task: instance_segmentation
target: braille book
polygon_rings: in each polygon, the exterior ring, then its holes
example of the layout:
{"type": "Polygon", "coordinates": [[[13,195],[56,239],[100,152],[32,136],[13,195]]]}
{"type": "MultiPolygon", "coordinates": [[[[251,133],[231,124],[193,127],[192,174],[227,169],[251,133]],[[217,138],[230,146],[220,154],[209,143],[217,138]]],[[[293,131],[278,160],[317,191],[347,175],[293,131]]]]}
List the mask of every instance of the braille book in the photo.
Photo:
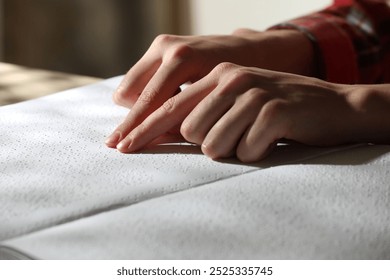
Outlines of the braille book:
{"type": "Polygon", "coordinates": [[[390,146],[358,145],[324,148],[318,148],[295,144],[280,144],[268,158],[255,164],[243,164],[233,158],[214,162],[202,154],[199,147],[185,143],[168,143],[148,148],[137,153],[123,154],[104,145],[104,140],[127,114],[129,110],[113,104],[110,96],[122,77],[117,77],[96,84],[17,104],[0,107],[0,259],[258,259],[378,259],[390,257],[390,212],[389,208],[390,186],[390,146]]]}

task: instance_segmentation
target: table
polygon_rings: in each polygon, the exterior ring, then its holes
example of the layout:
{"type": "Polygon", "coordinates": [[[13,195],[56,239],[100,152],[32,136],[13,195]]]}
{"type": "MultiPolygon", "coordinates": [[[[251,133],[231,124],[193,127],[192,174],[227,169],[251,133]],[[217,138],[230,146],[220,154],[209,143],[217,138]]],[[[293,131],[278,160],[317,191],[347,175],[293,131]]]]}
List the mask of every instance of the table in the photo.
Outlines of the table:
{"type": "Polygon", "coordinates": [[[36,69],[0,62],[0,106],[19,102],[43,96],[67,89],[78,87],[96,82],[102,79],[99,78],[52,71],[36,69]]]}

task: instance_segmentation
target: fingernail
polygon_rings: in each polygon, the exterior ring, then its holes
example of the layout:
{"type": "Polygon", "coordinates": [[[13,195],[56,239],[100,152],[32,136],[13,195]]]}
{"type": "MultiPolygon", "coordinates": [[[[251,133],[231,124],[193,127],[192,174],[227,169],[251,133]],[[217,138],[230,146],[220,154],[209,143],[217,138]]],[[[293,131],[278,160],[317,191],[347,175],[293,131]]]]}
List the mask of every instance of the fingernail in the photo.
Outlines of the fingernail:
{"type": "Polygon", "coordinates": [[[114,95],[119,94],[121,94],[123,92],[124,88],[122,85],[119,85],[117,89],[114,91],[114,95]]]}
{"type": "Polygon", "coordinates": [[[105,143],[109,145],[115,145],[120,141],[121,137],[121,132],[117,131],[112,134],[106,139],[105,143]]]}
{"type": "Polygon", "coordinates": [[[124,152],[129,152],[130,150],[129,146],[131,145],[131,140],[130,143],[127,139],[126,141],[123,141],[119,143],[116,147],[119,151],[124,152]]]}
{"type": "Polygon", "coordinates": [[[123,149],[127,146],[123,143],[125,142],[120,142],[116,147],[118,150],[123,151],[125,150],[123,149]]]}

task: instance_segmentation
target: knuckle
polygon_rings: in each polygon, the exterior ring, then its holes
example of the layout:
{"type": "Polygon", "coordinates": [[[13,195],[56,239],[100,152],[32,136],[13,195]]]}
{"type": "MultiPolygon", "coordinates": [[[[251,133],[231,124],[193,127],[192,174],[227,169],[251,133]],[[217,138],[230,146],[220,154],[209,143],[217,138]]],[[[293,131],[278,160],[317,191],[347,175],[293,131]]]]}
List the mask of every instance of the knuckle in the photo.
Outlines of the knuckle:
{"type": "Polygon", "coordinates": [[[266,103],[263,108],[261,113],[262,115],[263,120],[267,123],[273,121],[277,120],[275,119],[280,119],[285,112],[286,110],[286,105],[284,101],[277,99],[271,101],[266,103]]]}
{"type": "MultiPolygon", "coordinates": [[[[221,84],[220,90],[215,91],[215,95],[220,98],[228,96],[230,98],[234,96],[238,97],[239,96],[248,89],[250,89],[254,83],[253,74],[248,70],[244,67],[235,67],[235,68],[226,72],[219,77],[221,84]]],[[[230,65],[226,67],[231,67],[230,65]]]]}
{"type": "Polygon", "coordinates": [[[270,100],[270,96],[268,92],[258,88],[252,88],[246,92],[245,95],[246,100],[247,98],[247,103],[248,109],[256,109],[260,108],[270,100]]]}
{"type": "Polygon", "coordinates": [[[255,75],[251,69],[247,67],[239,66],[231,63],[223,62],[225,63],[218,64],[214,70],[214,74],[218,76],[219,80],[224,83],[227,88],[250,88],[255,83],[256,79],[255,75]]]}
{"type": "Polygon", "coordinates": [[[234,64],[229,62],[221,62],[223,63],[219,63],[213,70],[214,74],[220,75],[222,74],[226,74],[224,73],[229,72],[233,69],[237,67],[238,66],[234,64]]]}
{"type": "Polygon", "coordinates": [[[232,34],[238,36],[244,35],[249,33],[250,31],[251,33],[251,30],[247,28],[239,28],[235,30],[234,30],[232,34]]]}
{"type": "Polygon", "coordinates": [[[166,54],[165,59],[168,61],[184,62],[194,55],[194,49],[190,46],[184,43],[178,43],[180,44],[176,44],[169,49],[166,54]]]}
{"type": "Polygon", "coordinates": [[[165,112],[169,114],[175,111],[177,106],[176,105],[177,101],[176,103],[176,99],[177,98],[173,97],[165,101],[161,107],[165,112]]]}
{"type": "Polygon", "coordinates": [[[160,34],[154,39],[153,44],[153,45],[160,46],[165,45],[171,43],[174,39],[175,36],[167,34],[160,34]]]}
{"type": "Polygon", "coordinates": [[[234,30],[232,34],[232,35],[237,36],[249,36],[254,34],[258,34],[259,32],[257,30],[249,28],[239,28],[235,30],[234,30]]]}
{"type": "Polygon", "coordinates": [[[228,78],[230,83],[234,84],[235,85],[248,85],[248,86],[252,84],[255,78],[253,73],[246,67],[239,67],[232,71],[231,71],[229,76],[228,78]]]}
{"type": "Polygon", "coordinates": [[[150,105],[155,99],[158,94],[158,91],[155,89],[145,89],[138,98],[137,101],[138,102],[142,103],[146,105],[150,105]]]}

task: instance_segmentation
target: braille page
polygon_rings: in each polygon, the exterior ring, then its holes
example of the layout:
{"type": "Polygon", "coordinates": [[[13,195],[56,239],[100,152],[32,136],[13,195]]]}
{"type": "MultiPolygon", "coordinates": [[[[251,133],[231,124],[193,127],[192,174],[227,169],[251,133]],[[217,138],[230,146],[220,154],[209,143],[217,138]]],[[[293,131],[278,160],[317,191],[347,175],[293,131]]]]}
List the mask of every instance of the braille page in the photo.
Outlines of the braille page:
{"type": "Polygon", "coordinates": [[[258,170],[224,180],[206,184],[201,187],[175,193],[134,205],[102,213],[5,242],[0,250],[4,258],[75,259],[390,259],[390,211],[389,207],[390,187],[390,146],[367,146],[336,153],[295,164],[276,166],[271,168],[258,170]]]}
{"type": "Polygon", "coordinates": [[[67,91],[39,99],[0,108],[0,240],[8,239],[107,211],[153,199],[168,194],[200,186],[204,184],[232,177],[266,167],[296,162],[306,158],[333,151],[333,149],[318,149],[299,146],[280,146],[272,156],[258,165],[244,165],[234,160],[222,162],[213,161],[201,154],[199,147],[181,144],[163,145],[135,154],[122,154],[104,145],[104,140],[128,113],[128,109],[117,106],[112,102],[112,93],[122,77],[118,77],[97,84],[67,91]]]}

